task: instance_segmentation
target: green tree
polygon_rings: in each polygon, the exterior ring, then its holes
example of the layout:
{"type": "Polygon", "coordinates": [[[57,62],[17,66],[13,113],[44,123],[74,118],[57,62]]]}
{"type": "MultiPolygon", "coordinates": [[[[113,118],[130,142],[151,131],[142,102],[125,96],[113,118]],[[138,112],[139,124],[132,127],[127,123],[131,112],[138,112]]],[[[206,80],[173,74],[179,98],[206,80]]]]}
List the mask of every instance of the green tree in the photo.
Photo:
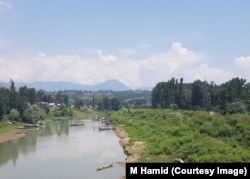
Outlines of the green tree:
{"type": "Polygon", "coordinates": [[[9,107],[7,106],[8,102],[8,90],[2,87],[0,89],[0,120],[2,120],[7,112],[7,111],[9,107]]]}
{"type": "Polygon", "coordinates": [[[20,116],[20,114],[18,110],[16,109],[11,109],[9,115],[8,114],[8,119],[12,121],[18,121],[20,116]]]}
{"type": "Polygon", "coordinates": [[[68,105],[68,95],[64,95],[63,98],[63,102],[67,107],[68,105]]]}
{"type": "Polygon", "coordinates": [[[226,88],[228,95],[228,102],[230,103],[234,102],[234,100],[242,97],[244,89],[244,84],[245,86],[246,80],[244,79],[240,78],[236,77],[238,78],[233,78],[227,82],[221,85],[222,87],[226,88]]]}
{"type": "Polygon", "coordinates": [[[10,80],[10,85],[9,100],[9,104],[8,104],[10,108],[10,109],[15,108],[16,108],[17,104],[17,93],[15,89],[14,81],[11,79],[10,80]]]}
{"type": "Polygon", "coordinates": [[[27,122],[32,123],[34,123],[41,118],[42,114],[42,112],[39,106],[35,104],[31,105],[30,103],[27,103],[27,108],[24,113],[24,116],[27,122]]]}
{"type": "Polygon", "coordinates": [[[203,82],[199,80],[197,80],[192,83],[192,107],[195,108],[206,108],[210,107],[211,101],[211,97],[208,86],[209,86],[207,82],[205,81],[203,82]]]}
{"type": "Polygon", "coordinates": [[[33,105],[34,103],[35,105],[36,99],[36,90],[33,88],[29,88],[28,91],[29,98],[28,102],[33,105]]]}
{"type": "Polygon", "coordinates": [[[120,102],[118,98],[114,97],[113,98],[112,96],[111,101],[112,110],[115,110],[116,111],[120,109],[120,102]]]}
{"type": "Polygon", "coordinates": [[[221,111],[221,113],[226,113],[226,112],[228,108],[228,104],[227,106],[228,100],[228,95],[229,97],[227,90],[224,88],[222,88],[219,97],[220,95],[220,99],[219,108],[221,111]]]}
{"type": "Polygon", "coordinates": [[[111,105],[111,101],[109,97],[105,96],[103,99],[103,103],[105,111],[106,110],[111,110],[112,106],[111,105]]]}

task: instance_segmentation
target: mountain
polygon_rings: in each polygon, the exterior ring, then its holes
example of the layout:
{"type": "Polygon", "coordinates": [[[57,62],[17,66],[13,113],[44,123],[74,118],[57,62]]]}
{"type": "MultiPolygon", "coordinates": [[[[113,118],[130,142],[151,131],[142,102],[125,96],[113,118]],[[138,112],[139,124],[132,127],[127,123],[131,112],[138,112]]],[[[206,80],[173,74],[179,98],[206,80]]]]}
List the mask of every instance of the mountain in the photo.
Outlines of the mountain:
{"type": "MultiPolygon", "coordinates": [[[[51,82],[46,82],[38,81],[30,83],[16,82],[15,84],[16,88],[18,88],[23,86],[27,86],[29,88],[36,88],[34,89],[39,90],[41,89],[46,91],[50,91],[69,90],[84,90],[93,91],[106,90],[119,91],[123,91],[130,90],[130,88],[119,81],[115,79],[111,80],[109,80],[100,84],[94,85],[89,85],[79,84],[68,82],[59,81],[51,82]]],[[[9,87],[9,85],[10,84],[1,82],[0,85],[1,86],[5,87],[9,87]]]]}
{"type": "Polygon", "coordinates": [[[131,89],[119,81],[115,79],[112,80],[109,80],[105,82],[95,86],[96,89],[99,90],[106,90],[121,91],[129,90],[131,89]]]}

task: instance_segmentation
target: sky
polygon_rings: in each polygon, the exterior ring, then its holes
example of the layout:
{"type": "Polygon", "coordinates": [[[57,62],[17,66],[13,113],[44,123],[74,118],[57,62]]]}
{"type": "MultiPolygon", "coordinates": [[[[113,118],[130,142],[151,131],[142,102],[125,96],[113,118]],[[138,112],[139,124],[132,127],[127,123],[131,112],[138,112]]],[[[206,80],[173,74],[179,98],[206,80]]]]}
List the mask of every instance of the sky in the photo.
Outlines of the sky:
{"type": "Polygon", "coordinates": [[[250,0],[244,0],[112,0],[0,0],[0,81],[7,82],[11,79],[15,82],[58,81],[64,81],[87,85],[99,84],[107,80],[116,79],[133,89],[144,87],[154,87],[157,83],[169,80],[173,77],[177,79],[183,78],[185,84],[198,80],[222,84],[235,77],[244,78],[248,83],[250,79],[250,0]]]}

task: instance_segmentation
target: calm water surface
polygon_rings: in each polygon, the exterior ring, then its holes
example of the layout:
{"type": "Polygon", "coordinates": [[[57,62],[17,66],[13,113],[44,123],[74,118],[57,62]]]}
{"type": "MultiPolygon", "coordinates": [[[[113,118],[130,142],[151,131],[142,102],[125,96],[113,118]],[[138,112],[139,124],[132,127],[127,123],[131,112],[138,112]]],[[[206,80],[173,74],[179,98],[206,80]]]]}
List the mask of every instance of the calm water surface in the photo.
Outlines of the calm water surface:
{"type": "Polygon", "coordinates": [[[60,122],[47,122],[46,125],[38,130],[34,130],[24,137],[19,139],[0,143],[0,179],[81,179],[118,179],[125,174],[125,169],[115,162],[123,161],[126,157],[119,143],[119,139],[112,130],[99,131],[98,129],[102,124],[94,120],[86,119],[81,121],[77,120],[77,122],[84,122],[85,126],[71,126],[68,124],[76,122],[72,120],[63,120],[60,122]],[[99,171],[96,171],[97,168],[108,164],[113,162],[113,167],[99,171]]]}

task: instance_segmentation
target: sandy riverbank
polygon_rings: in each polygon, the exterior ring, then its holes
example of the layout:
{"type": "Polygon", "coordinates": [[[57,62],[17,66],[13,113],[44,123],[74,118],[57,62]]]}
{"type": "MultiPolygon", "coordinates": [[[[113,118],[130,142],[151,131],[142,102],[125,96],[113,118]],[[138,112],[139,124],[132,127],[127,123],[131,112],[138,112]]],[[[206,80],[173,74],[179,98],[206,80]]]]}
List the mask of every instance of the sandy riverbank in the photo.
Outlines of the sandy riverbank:
{"type": "Polygon", "coordinates": [[[23,137],[27,134],[28,134],[29,131],[28,130],[21,127],[19,127],[17,128],[12,130],[8,132],[1,134],[0,135],[0,143],[11,140],[16,139],[22,137],[23,137]]]}

